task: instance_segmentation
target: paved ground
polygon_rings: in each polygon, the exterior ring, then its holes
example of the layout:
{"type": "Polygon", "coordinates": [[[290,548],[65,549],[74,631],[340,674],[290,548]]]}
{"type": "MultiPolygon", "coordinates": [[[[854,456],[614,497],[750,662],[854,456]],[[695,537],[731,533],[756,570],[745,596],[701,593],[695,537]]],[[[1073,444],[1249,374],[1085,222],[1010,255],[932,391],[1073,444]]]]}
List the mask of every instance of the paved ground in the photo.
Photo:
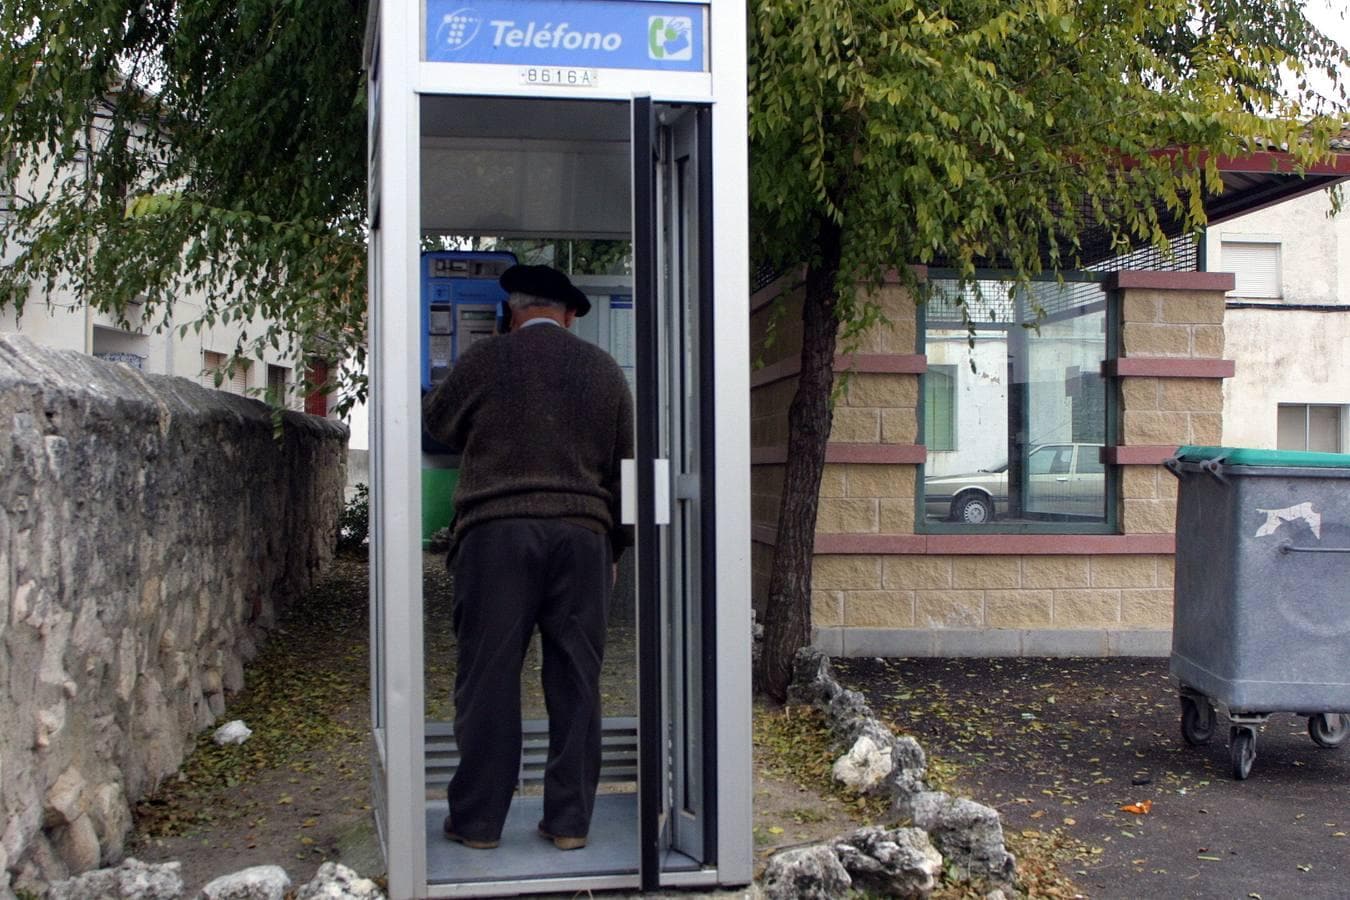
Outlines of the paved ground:
{"type": "Polygon", "coordinates": [[[1006,829],[1062,830],[1082,844],[1082,858],[1071,870],[1084,895],[1093,898],[1350,898],[1350,743],[1342,750],[1319,749],[1307,736],[1306,720],[1290,715],[1276,715],[1258,736],[1256,762],[1248,781],[1233,780],[1227,743],[1228,721],[1220,714],[1211,744],[1192,748],[1180,738],[1178,698],[1164,659],[1114,659],[1080,660],[858,660],[837,662],[840,681],[864,693],[877,713],[918,738],[930,753],[958,766],[957,784],[965,793],[1002,811],[1006,829]]]}

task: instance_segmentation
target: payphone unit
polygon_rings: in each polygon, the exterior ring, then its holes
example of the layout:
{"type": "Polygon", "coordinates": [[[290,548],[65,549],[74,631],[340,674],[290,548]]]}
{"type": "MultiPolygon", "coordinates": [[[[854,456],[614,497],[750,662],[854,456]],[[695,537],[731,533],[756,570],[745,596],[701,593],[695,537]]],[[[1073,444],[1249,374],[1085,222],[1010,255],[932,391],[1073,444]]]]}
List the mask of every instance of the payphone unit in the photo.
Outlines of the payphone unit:
{"type": "Polygon", "coordinates": [[[445,378],[456,359],[476,341],[492,335],[495,331],[498,304],[506,300],[506,293],[497,282],[502,272],[516,262],[516,256],[507,252],[477,251],[427,251],[422,254],[421,276],[422,336],[421,359],[421,387],[428,391],[445,378]]]}

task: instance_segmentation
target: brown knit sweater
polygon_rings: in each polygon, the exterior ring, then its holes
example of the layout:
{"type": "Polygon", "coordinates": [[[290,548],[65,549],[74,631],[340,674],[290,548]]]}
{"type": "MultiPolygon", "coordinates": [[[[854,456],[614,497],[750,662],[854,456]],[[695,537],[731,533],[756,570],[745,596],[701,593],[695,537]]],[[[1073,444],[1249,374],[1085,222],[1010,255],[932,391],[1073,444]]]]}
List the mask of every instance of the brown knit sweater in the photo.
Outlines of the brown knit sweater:
{"type": "Polygon", "coordinates": [[[616,558],[631,541],[631,529],[619,525],[619,461],[633,456],[633,400],[621,369],[609,355],[558,326],[539,324],[478,342],[463,354],[447,378],[422,400],[425,431],[463,456],[455,496],[455,539],[476,523],[496,518],[541,517],[569,519],[609,535],[616,558]]]}

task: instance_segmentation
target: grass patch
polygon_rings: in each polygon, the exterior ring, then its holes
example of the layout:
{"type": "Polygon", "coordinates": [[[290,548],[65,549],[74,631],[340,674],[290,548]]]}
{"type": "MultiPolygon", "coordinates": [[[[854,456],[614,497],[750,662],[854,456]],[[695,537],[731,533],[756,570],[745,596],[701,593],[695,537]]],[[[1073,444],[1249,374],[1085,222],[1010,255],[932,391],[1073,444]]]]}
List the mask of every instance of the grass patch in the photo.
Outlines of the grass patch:
{"type": "Polygon", "coordinates": [[[352,567],[365,565],[338,557],[329,573],[302,597],[283,610],[267,644],[247,667],[245,688],[230,700],[223,720],[242,719],[253,731],[252,737],[242,745],[216,746],[211,739],[214,727],[201,732],[177,776],[171,776],[155,792],[135,805],[138,833],[148,837],[178,836],[214,822],[219,810],[230,809],[226,793],[267,769],[290,769],[298,775],[322,771],[329,766],[359,765],[364,752],[357,750],[337,762],[329,758],[331,751],[363,747],[367,730],[341,721],[334,714],[366,692],[369,673],[366,634],[367,598],[364,575],[358,578],[352,567]]]}
{"type": "Polygon", "coordinates": [[[804,788],[842,801],[852,815],[863,825],[883,821],[889,809],[889,800],[883,797],[862,795],[838,782],[832,776],[832,766],[842,752],[833,747],[830,733],[824,714],[811,707],[789,706],[776,710],[759,710],[754,717],[753,732],[754,742],[762,753],[761,764],[768,773],[791,781],[804,788]]]}

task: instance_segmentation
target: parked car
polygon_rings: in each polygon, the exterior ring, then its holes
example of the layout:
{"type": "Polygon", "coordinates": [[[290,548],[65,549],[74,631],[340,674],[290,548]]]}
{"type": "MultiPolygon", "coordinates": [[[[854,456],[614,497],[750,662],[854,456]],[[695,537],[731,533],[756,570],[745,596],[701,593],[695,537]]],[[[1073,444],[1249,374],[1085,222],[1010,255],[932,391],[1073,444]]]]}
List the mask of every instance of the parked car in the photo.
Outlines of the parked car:
{"type": "MultiPolygon", "coordinates": [[[[1099,519],[1104,516],[1105,487],[1105,469],[1100,459],[1100,444],[1049,443],[1033,447],[1026,459],[1027,486],[1023,499],[1023,511],[1032,514],[1099,519]]],[[[1008,514],[1007,462],[972,474],[925,477],[925,514],[929,518],[979,525],[1008,514]]]]}

